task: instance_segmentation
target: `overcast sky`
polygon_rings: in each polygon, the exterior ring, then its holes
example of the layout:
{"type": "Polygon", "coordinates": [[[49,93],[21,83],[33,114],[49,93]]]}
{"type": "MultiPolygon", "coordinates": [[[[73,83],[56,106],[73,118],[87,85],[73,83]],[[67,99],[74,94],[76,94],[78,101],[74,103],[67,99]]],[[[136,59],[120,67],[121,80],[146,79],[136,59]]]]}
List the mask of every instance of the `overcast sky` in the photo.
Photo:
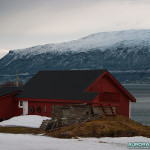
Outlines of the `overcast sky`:
{"type": "Polygon", "coordinates": [[[129,29],[150,29],[150,0],[0,0],[0,49],[14,49],[25,48],[31,46],[59,42],[67,41],[75,39],[91,34],[99,32],[108,31],[124,30],[129,29]]]}

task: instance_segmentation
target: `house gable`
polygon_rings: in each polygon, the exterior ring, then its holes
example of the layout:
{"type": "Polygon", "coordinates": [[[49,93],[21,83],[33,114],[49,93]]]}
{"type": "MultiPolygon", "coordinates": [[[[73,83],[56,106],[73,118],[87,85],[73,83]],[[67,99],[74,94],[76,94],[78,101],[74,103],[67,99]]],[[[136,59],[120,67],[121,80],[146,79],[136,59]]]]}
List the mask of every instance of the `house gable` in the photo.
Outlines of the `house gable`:
{"type": "Polygon", "coordinates": [[[131,95],[132,94],[128,92],[116,79],[107,71],[106,72],[107,76],[108,74],[109,79],[113,81],[114,83],[114,85],[115,83],[117,87],[120,88],[121,91],[128,97],[130,101],[135,102],[136,102],[136,99],[131,95]]]}
{"type": "Polygon", "coordinates": [[[102,93],[107,92],[116,93],[116,95],[119,89],[120,92],[118,93],[122,92],[128,99],[129,100],[133,102],[136,102],[136,100],[122,85],[107,71],[105,71],[99,78],[88,87],[85,91],[88,92],[98,92],[100,93],[100,97],[102,100],[102,93]]]}
{"type": "Polygon", "coordinates": [[[130,109],[129,107],[130,101],[135,102],[136,102],[135,98],[115,79],[108,71],[106,71],[92,84],[85,90],[88,92],[96,92],[100,93],[93,99],[93,105],[96,106],[102,107],[102,108],[106,106],[111,108],[112,106],[116,108],[116,114],[124,115],[125,116],[129,117],[130,115],[130,109]]]}

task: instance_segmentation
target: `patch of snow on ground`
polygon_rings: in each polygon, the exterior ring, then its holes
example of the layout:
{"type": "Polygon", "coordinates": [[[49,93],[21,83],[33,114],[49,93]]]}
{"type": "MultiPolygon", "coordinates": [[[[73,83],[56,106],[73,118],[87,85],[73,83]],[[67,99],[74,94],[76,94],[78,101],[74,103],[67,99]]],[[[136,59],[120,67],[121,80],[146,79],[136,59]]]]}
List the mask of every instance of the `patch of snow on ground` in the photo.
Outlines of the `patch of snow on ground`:
{"type": "Polygon", "coordinates": [[[0,133],[0,149],[3,150],[28,150],[94,150],[92,149],[97,150],[126,150],[128,149],[127,146],[129,142],[146,142],[150,143],[150,138],[140,137],[132,137],[112,138],[90,138],[70,139],[61,139],[43,136],[38,136],[26,134],[6,134],[0,133]]]}
{"type": "Polygon", "coordinates": [[[14,117],[8,120],[1,122],[0,121],[0,126],[19,126],[28,127],[35,128],[39,128],[43,120],[49,119],[49,120],[52,118],[46,117],[35,115],[27,115],[25,116],[20,116],[14,117]]]}

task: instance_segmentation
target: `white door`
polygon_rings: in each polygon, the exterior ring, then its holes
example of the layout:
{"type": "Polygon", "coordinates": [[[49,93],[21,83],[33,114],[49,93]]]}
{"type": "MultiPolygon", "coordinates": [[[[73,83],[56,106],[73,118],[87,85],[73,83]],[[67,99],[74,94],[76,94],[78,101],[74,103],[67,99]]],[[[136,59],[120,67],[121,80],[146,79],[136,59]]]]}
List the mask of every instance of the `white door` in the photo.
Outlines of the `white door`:
{"type": "Polygon", "coordinates": [[[23,101],[23,115],[27,115],[28,113],[28,101],[23,101]]]}

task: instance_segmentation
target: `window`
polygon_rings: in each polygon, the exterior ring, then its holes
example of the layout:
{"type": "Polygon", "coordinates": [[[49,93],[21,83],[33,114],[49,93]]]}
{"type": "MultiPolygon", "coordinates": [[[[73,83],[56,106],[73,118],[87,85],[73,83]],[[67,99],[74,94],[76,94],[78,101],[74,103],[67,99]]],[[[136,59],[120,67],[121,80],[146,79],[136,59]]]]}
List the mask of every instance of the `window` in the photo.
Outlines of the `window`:
{"type": "Polygon", "coordinates": [[[37,107],[36,110],[38,113],[41,113],[41,107],[37,107]]]}
{"type": "Polygon", "coordinates": [[[23,108],[23,101],[19,101],[19,108],[23,108]]]}
{"type": "Polygon", "coordinates": [[[114,100],[112,101],[118,100],[119,102],[120,98],[120,94],[118,93],[104,92],[103,97],[104,100],[114,100]]]}
{"type": "Polygon", "coordinates": [[[30,114],[31,113],[34,113],[34,108],[31,106],[29,109],[30,114]]]}

